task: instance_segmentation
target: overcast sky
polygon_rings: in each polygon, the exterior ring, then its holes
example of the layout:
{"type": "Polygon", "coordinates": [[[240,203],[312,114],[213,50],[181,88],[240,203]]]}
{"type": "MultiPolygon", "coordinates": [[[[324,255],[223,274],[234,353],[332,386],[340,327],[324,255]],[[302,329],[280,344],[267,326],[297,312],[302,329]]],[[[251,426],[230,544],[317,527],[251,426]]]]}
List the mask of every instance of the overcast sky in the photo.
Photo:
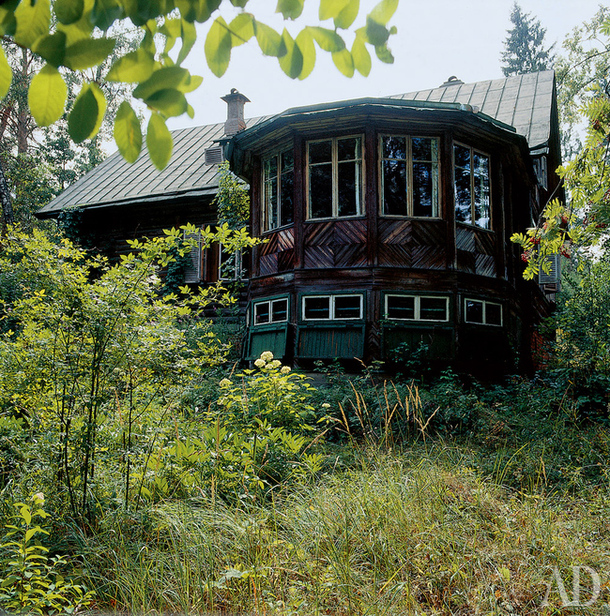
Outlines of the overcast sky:
{"type": "MultiPolygon", "coordinates": [[[[189,57],[188,66],[192,73],[202,75],[205,80],[197,91],[188,97],[195,110],[195,119],[179,118],[171,120],[170,127],[175,128],[224,121],[227,107],[220,97],[235,87],[252,101],[246,105],[246,117],[253,117],[277,113],[295,106],[370,96],[383,96],[440,86],[452,74],[466,83],[502,77],[500,57],[508,30],[511,26],[510,17],[513,0],[400,0],[399,7],[392,21],[399,33],[391,38],[390,47],[395,57],[394,65],[385,65],[374,58],[371,74],[366,78],[356,75],[350,80],[338,72],[326,54],[319,52],[315,70],[305,81],[291,80],[282,73],[275,59],[263,57],[255,44],[250,43],[233,50],[231,64],[225,76],[219,79],[212,75],[205,64],[202,35],[189,57]]],[[[601,3],[597,0],[519,0],[522,9],[538,19],[547,30],[546,45],[556,43],[556,50],[560,52],[563,39],[575,27],[592,18],[601,3]]],[[[283,23],[273,12],[277,0],[250,0],[248,7],[258,18],[282,31],[283,23]]],[[[307,0],[312,12],[305,14],[305,19],[288,25],[288,30],[295,34],[303,24],[317,25],[317,0],[307,0]]],[[[365,14],[376,4],[376,0],[361,0],[361,15],[365,14]]],[[[332,20],[321,24],[332,28],[332,20]]],[[[233,14],[223,14],[228,22],[233,14]]]]}

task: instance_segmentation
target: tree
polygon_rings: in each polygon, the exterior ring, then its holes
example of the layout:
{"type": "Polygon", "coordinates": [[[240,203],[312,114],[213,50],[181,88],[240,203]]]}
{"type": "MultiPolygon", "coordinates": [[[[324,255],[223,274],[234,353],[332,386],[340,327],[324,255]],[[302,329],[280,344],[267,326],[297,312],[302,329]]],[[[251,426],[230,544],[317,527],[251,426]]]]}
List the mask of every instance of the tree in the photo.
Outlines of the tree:
{"type": "MultiPolygon", "coordinates": [[[[315,62],[315,45],[331,54],[336,67],[345,75],[352,76],[356,70],[366,76],[371,69],[371,57],[366,45],[372,46],[381,62],[392,62],[393,58],[387,46],[389,36],[397,30],[387,26],[400,0],[381,0],[366,18],[365,24],[354,31],[354,40],[350,51],[337,31],[351,28],[359,14],[359,0],[320,0],[319,17],[321,21],[333,20],[334,29],[306,25],[294,38],[286,29],[280,34],[244,10],[249,0],[230,0],[232,7],[239,7],[243,10],[228,24],[220,14],[212,21],[213,14],[229,4],[228,0],[91,0],[9,0],[0,6],[0,34],[11,39],[21,48],[32,51],[46,62],[33,79],[27,92],[31,112],[39,126],[48,126],[56,122],[66,111],[67,87],[60,68],[79,71],[98,67],[108,59],[117,44],[112,29],[129,20],[143,32],[143,38],[135,50],[121,55],[109,71],[106,80],[115,83],[136,85],[133,96],[143,102],[151,113],[147,128],[146,142],[152,162],[160,169],[166,166],[171,155],[172,139],[165,122],[167,118],[194,113],[185,96],[200,85],[202,80],[181,66],[197,41],[196,23],[211,22],[203,47],[208,65],[215,75],[220,76],[227,70],[233,48],[254,39],[264,55],[276,57],[282,70],[292,78],[304,79],[313,69],[315,62]],[[180,50],[169,55],[180,41],[180,50]]],[[[93,79],[84,83],[68,115],[68,130],[74,143],[81,143],[97,134],[105,114],[107,102],[100,80],[93,79]]],[[[143,144],[141,123],[130,103],[124,100],[117,110],[114,123],[114,135],[119,150],[128,161],[135,161],[143,144]]],[[[305,0],[278,0],[277,9],[286,21],[301,17],[305,0]]],[[[6,96],[11,82],[11,69],[2,53],[0,59],[0,96],[6,96]]]]}
{"type": "Polygon", "coordinates": [[[505,49],[500,56],[503,62],[502,71],[505,76],[514,75],[546,70],[552,67],[555,56],[551,54],[554,44],[547,48],[543,47],[546,29],[541,26],[540,21],[523,12],[520,6],[515,1],[510,17],[513,28],[507,31],[508,35],[504,42],[505,49]]]}

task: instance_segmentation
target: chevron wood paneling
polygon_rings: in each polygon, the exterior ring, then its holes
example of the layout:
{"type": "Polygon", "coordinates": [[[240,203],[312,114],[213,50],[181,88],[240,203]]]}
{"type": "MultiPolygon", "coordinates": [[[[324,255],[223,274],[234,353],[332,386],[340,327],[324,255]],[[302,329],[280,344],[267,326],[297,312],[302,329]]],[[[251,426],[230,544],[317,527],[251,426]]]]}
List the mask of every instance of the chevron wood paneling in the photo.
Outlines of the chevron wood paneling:
{"type": "Polygon", "coordinates": [[[475,252],[493,256],[496,252],[496,239],[494,234],[487,233],[483,232],[476,232],[475,241],[475,252]]]}
{"type": "Polygon", "coordinates": [[[412,235],[412,226],[411,221],[402,220],[398,221],[383,219],[379,221],[378,232],[379,242],[386,245],[393,244],[406,244],[410,243],[412,235]]]}
{"type": "Polygon", "coordinates": [[[261,255],[259,262],[259,267],[260,275],[270,275],[274,274],[278,272],[278,257],[277,253],[267,255],[261,255]]]}
{"type": "Polygon", "coordinates": [[[333,246],[334,260],[335,267],[359,267],[366,266],[367,262],[366,245],[361,243],[362,244],[342,245],[337,245],[333,246]]]}
{"type": "Polygon", "coordinates": [[[445,269],[446,265],[446,251],[444,246],[440,246],[414,246],[411,252],[411,267],[423,269],[445,269]]]}
{"type": "Polygon", "coordinates": [[[339,221],[334,224],[334,242],[338,244],[365,244],[367,239],[367,228],[366,221],[362,220],[354,220],[350,221],[339,221]]]}
{"type": "Polygon", "coordinates": [[[406,246],[390,244],[380,244],[378,247],[378,262],[380,266],[403,267],[411,267],[411,258],[410,249],[406,246]]]}
{"type": "Polygon", "coordinates": [[[475,251],[475,241],[474,230],[458,226],[457,225],[456,232],[456,248],[459,250],[473,252],[475,251]]]}
{"type": "Polygon", "coordinates": [[[432,246],[444,246],[446,243],[446,226],[436,221],[413,220],[412,222],[413,232],[412,234],[414,243],[419,245],[432,246]]]}
{"type": "Polygon", "coordinates": [[[325,223],[305,224],[305,246],[312,246],[329,245],[332,243],[334,234],[334,222],[327,222],[325,223]]]}
{"type": "Polygon", "coordinates": [[[457,264],[458,270],[474,273],[476,268],[475,261],[475,256],[473,252],[461,250],[457,250],[457,264]]]}
{"type": "Polygon", "coordinates": [[[305,248],[305,256],[304,263],[306,268],[313,268],[334,267],[334,257],[332,248],[329,246],[310,246],[305,248]]]}
{"type": "Polygon", "coordinates": [[[288,250],[284,250],[278,253],[277,252],[278,262],[278,271],[282,272],[294,269],[294,252],[293,248],[288,250]]]}
{"type": "Polygon", "coordinates": [[[494,277],[497,275],[495,260],[493,256],[481,254],[476,254],[475,257],[476,270],[476,274],[485,276],[494,277]]]}

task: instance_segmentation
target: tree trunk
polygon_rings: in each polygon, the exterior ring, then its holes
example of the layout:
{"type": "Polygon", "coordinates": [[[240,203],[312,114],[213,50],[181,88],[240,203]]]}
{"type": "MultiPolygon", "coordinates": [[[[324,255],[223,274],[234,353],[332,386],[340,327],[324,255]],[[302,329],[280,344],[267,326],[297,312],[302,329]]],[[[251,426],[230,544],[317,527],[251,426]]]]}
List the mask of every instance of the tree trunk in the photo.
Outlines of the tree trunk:
{"type": "Polygon", "coordinates": [[[1,159],[0,162],[0,202],[1,206],[0,213],[0,236],[4,237],[6,234],[8,226],[14,224],[14,219],[12,205],[12,201],[8,184],[2,166],[1,159]]]}

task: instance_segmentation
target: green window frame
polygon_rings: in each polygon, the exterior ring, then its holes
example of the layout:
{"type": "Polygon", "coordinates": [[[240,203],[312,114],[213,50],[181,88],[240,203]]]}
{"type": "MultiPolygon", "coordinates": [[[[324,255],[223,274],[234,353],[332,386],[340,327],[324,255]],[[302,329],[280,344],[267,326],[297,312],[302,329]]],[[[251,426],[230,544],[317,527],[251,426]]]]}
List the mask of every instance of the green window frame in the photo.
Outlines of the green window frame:
{"type": "Polygon", "coordinates": [[[363,215],[364,176],[363,171],[363,139],[360,135],[311,140],[307,144],[307,187],[308,201],[307,216],[308,220],[354,217],[363,215]]]}
{"type": "Polygon", "coordinates": [[[464,322],[471,324],[479,324],[499,327],[503,327],[503,313],[502,304],[485,300],[474,299],[470,298],[464,298],[464,322]]]}
{"type": "Polygon", "coordinates": [[[294,158],[292,149],[288,149],[267,158],[263,161],[263,196],[262,219],[262,231],[268,231],[293,224],[294,220],[294,158]]]}
{"type": "Polygon", "coordinates": [[[384,315],[386,319],[393,321],[414,321],[437,322],[445,322],[449,321],[449,296],[427,295],[397,294],[389,293],[384,296],[384,315]]]}
{"type": "Polygon", "coordinates": [[[309,295],[302,296],[301,305],[301,312],[302,320],[307,322],[318,321],[355,321],[364,319],[364,299],[363,294],[357,294],[339,294],[335,295],[331,294],[309,295]]]}
{"type": "Polygon", "coordinates": [[[455,221],[487,229],[491,229],[491,171],[490,156],[469,146],[455,143],[453,148],[454,170],[455,221]]]}
{"type": "Polygon", "coordinates": [[[440,206],[439,139],[434,137],[398,135],[381,135],[379,142],[380,175],[381,187],[380,194],[382,215],[388,216],[434,218],[439,217],[440,206]]]}
{"type": "Polygon", "coordinates": [[[253,326],[267,325],[287,322],[289,317],[289,297],[278,298],[253,302],[252,313],[252,322],[253,326]]]}

